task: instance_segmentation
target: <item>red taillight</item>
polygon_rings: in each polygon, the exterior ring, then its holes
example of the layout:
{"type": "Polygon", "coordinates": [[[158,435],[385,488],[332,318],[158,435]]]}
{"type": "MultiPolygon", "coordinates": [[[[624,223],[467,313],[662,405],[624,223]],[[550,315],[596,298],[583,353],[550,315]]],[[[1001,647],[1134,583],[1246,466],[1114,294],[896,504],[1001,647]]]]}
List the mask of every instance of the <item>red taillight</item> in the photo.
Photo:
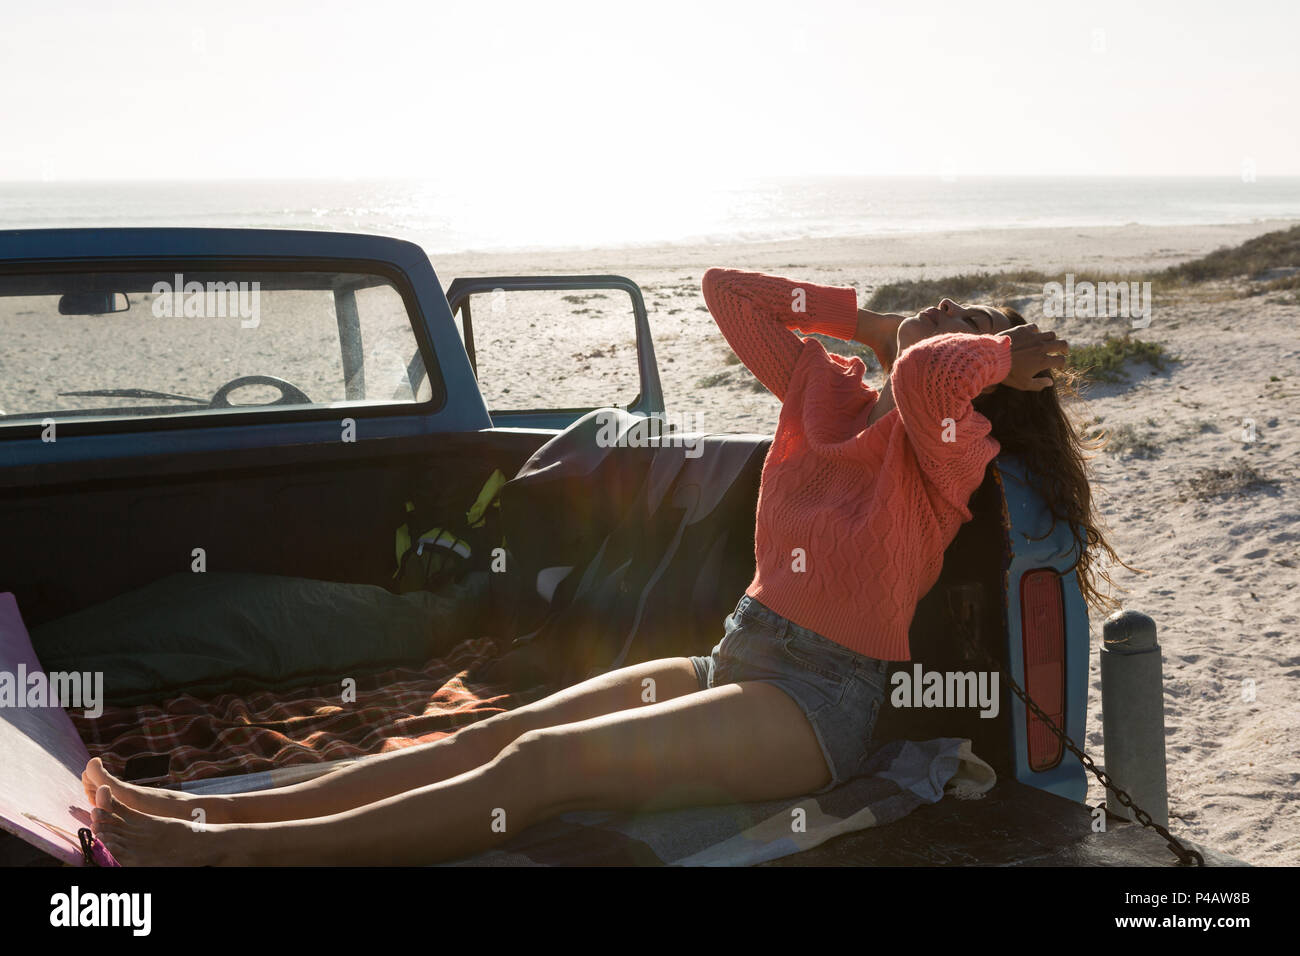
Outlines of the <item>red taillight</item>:
{"type": "MultiPolygon", "coordinates": [[[[1021,606],[1025,692],[1051,719],[1056,726],[1064,730],[1065,637],[1062,589],[1059,575],[1053,569],[1039,569],[1024,574],[1021,581],[1021,606]]],[[[1029,765],[1034,772],[1050,769],[1059,763],[1063,755],[1063,744],[1045,723],[1026,708],[1029,765]]]]}

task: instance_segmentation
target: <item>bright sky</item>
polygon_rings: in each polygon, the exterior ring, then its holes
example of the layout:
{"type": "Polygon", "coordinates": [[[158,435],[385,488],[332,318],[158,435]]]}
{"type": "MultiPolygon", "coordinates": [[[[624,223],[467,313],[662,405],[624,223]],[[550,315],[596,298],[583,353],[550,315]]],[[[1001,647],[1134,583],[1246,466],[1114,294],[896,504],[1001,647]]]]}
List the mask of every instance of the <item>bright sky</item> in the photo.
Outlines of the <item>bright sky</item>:
{"type": "Polygon", "coordinates": [[[1299,3],[1267,0],[1051,3],[949,0],[914,2],[656,0],[649,2],[322,0],[222,0],[216,3],[74,0],[4,0],[0,50],[0,179],[220,178],[464,176],[467,185],[509,175],[556,188],[617,174],[671,181],[689,177],[773,174],[1129,174],[1237,176],[1248,157],[1260,176],[1300,174],[1299,3]]]}

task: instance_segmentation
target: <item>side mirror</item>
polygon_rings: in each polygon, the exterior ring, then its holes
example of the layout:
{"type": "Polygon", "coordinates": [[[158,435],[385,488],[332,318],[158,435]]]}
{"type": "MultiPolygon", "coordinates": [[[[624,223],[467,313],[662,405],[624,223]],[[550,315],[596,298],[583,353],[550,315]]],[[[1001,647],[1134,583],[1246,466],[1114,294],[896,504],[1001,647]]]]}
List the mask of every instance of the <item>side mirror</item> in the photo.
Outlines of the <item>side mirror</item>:
{"type": "Polygon", "coordinates": [[[78,292],[61,295],[58,304],[58,310],[61,315],[102,315],[127,311],[131,304],[129,299],[125,293],[111,292],[78,292]]]}

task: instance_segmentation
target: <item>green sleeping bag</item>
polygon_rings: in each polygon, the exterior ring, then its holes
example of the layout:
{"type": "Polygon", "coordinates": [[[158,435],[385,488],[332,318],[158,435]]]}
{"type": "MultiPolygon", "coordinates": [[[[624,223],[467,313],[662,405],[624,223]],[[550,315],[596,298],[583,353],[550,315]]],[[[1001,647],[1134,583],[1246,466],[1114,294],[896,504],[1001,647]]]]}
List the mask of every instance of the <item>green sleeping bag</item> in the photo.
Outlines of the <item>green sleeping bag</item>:
{"type": "Polygon", "coordinates": [[[201,697],[328,682],[399,664],[422,664],[477,634],[487,592],[487,573],[473,573],[434,592],[419,591],[398,595],[376,586],[338,583],[262,574],[209,572],[176,574],[38,627],[31,634],[34,650],[46,671],[96,671],[104,674],[104,703],[121,706],[157,702],[182,692],[201,697]]]}

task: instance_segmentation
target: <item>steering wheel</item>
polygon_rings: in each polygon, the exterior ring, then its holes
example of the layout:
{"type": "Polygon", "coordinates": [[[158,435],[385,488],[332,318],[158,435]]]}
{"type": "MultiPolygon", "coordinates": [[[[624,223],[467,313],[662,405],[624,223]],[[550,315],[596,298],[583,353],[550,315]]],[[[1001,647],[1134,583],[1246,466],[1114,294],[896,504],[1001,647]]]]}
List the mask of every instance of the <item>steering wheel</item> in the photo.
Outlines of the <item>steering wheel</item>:
{"type": "Polygon", "coordinates": [[[232,380],[219,388],[210,401],[210,407],[233,407],[228,397],[231,392],[249,385],[268,385],[277,388],[282,394],[276,401],[264,404],[276,405],[299,404],[312,404],[311,400],[303,391],[287,381],[276,377],[264,375],[245,375],[232,380]]]}

